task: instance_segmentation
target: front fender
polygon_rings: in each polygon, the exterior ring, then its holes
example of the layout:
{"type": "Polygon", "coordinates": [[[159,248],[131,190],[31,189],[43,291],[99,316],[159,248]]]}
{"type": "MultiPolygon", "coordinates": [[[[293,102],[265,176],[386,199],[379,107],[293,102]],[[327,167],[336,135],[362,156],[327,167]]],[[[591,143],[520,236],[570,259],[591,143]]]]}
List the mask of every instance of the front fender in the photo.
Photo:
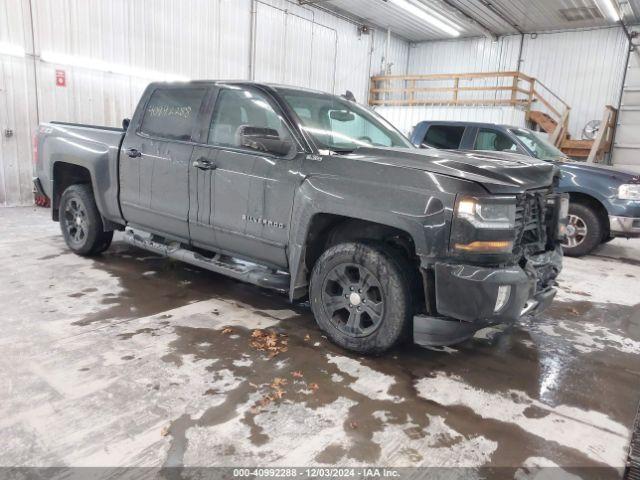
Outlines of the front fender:
{"type": "Polygon", "coordinates": [[[330,214],[355,219],[363,220],[395,228],[408,233],[412,239],[418,256],[426,263],[431,258],[436,258],[444,255],[447,247],[456,192],[460,190],[460,182],[468,185],[470,189],[476,190],[475,184],[448,177],[437,178],[414,170],[411,175],[415,175],[425,175],[425,188],[406,187],[396,184],[375,182],[335,176],[316,176],[308,177],[298,190],[295,197],[291,225],[297,226],[291,230],[288,253],[291,278],[290,296],[292,300],[301,296],[301,292],[306,290],[308,273],[304,261],[307,237],[315,216],[319,214],[330,214]]]}

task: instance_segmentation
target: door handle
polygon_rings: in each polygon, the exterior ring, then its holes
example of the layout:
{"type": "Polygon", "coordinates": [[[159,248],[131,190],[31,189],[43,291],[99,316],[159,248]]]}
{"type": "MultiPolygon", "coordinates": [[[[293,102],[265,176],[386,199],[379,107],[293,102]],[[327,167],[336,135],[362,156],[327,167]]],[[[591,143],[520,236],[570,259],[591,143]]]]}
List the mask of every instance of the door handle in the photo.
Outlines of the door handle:
{"type": "Polygon", "coordinates": [[[142,156],[142,154],[141,152],[134,148],[131,148],[126,150],[126,154],[131,158],[138,158],[142,156]]]}
{"type": "Polygon", "coordinates": [[[195,161],[193,162],[193,166],[202,170],[215,170],[217,167],[215,163],[212,160],[205,157],[200,157],[195,161]]]}

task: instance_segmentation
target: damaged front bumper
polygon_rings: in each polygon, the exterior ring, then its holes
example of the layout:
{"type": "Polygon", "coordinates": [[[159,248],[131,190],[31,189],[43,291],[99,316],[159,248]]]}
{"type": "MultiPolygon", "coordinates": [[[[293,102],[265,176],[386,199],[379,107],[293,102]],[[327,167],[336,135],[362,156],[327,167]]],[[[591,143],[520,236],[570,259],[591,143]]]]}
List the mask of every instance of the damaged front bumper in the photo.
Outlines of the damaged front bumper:
{"type": "Polygon", "coordinates": [[[562,269],[562,250],[558,248],[553,251],[527,257],[524,267],[516,266],[493,268],[445,262],[435,264],[435,301],[437,316],[418,315],[414,317],[414,342],[426,346],[441,346],[459,343],[471,337],[476,331],[491,325],[513,323],[523,316],[536,314],[543,311],[549,306],[556,294],[555,279],[562,269]]]}

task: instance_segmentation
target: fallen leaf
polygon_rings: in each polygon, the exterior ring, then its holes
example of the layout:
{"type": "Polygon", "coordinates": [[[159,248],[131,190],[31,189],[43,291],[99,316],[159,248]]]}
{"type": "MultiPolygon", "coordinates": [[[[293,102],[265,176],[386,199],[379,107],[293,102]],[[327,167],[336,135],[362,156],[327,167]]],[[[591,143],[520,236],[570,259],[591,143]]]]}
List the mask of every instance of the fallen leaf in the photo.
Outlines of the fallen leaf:
{"type": "Polygon", "coordinates": [[[275,388],[282,386],[287,385],[288,381],[286,379],[278,377],[276,377],[271,384],[272,387],[275,388]]]}
{"type": "Polygon", "coordinates": [[[290,374],[295,378],[303,378],[303,374],[302,371],[294,371],[290,374]]]}
{"type": "Polygon", "coordinates": [[[170,425],[166,425],[168,426],[163,427],[160,433],[163,437],[168,435],[170,431],[170,425]]]}
{"type": "Polygon", "coordinates": [[[278,334],[274,331],[254,330],[252,333],[252,340],[249,342],[251,347],[259,351],[269,351],[269,358],[272,358],[276,356],[280,353],[286,352],[288,349],[286,335],[278,334]]]}
{"type": "Polygon", "coordinates": [[[316,383],[312,383],[310,384],[309,385],[309,389],[310,389],[314,392],[318,390],[319,389],[319,385],[316,383]]]}
{"type": "Polygon", "coordinates": [[[351,429],[357,429],[358,427],[358,423],[355,421],[351,421],[350,424],[349,423],[351,429]]]}
{"type": "Polygon", "coordinates": [[[232,334],[234,332],[232,328],[228,327],[227,327],[222,330],[223,335],[224,334],[232,334]]]}
{"type": "Polygon", "coordinates": [[[580,313],[576,308],[572,307],[570,309],[569,307],[569,312],[574,315],[577,316],[581,315],[580,314],[580,313]]]}
{"type": "Polygon", "coordinates": [[[310,341],[310,339],[311,339],[309,334],[306,334],[304,338],[304,341],[310,341]]]}

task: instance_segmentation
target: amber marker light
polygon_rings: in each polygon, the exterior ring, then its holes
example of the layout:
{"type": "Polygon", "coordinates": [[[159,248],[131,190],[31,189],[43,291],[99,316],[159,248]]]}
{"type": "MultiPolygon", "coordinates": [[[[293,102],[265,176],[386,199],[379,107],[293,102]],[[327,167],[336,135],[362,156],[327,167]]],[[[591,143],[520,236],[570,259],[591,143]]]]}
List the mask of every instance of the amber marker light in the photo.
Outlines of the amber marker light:
{"type": "Polygon", "coordinates": [[[455,249],[470,252],[497,253],[510,252],[513,248],[513,241],[475,241],[468,244],[455,244],[455,249]]]}

